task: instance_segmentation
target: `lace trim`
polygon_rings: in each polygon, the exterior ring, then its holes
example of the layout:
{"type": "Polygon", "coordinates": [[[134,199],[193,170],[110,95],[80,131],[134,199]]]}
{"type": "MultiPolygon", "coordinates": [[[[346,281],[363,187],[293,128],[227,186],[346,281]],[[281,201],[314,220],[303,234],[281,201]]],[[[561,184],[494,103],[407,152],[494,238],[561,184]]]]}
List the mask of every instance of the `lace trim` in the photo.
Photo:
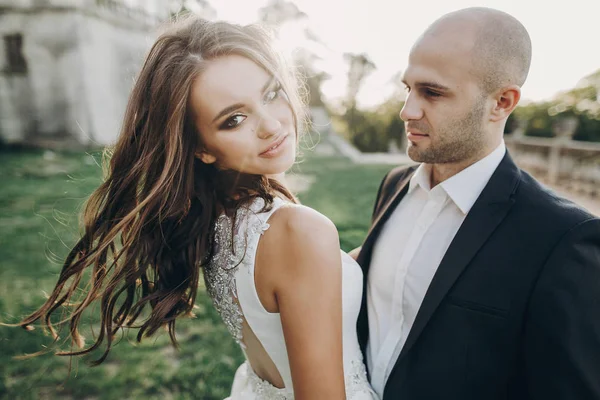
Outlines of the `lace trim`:
{"type": "Polygon", "coordinates": [[[225,215],[219,216],[215,224],[214,249],[213,258],[204,270],[204,277],[207,291],[215,307],[233,338],[243,347],[242,336],[243,313],[238,301],[235,274],[241,265],[247,265],[252,266],[258,242],[256,238],[264,233],[269,228],[269,224],[261,220],[257,214],[264,206],[263,198],[258,198],[248,207],[241,208],[237,211],[234,228],[232,218],[225,215]]]}
{"type": "Polygon", "coordinates": [[[286,388],[278,388],[274,386],[269,382],[261,379],[252,369],[248,362],[245,363],[247,371],[248,382],[252,389],[252,391],[257,397],[257,399],[272,400],[290,400],[294,398],[294,394],[286,388]]]}
{"type": "Polygon", "coordinates": [[[356,395],[362,393],[369,392],[373,392],[368,382],[366,368],[361,356],[359,359],[355,359],[351,361],[349,371],[346,371],[345,375],[346,393],[347,399],[352,399],[356,395]]]}

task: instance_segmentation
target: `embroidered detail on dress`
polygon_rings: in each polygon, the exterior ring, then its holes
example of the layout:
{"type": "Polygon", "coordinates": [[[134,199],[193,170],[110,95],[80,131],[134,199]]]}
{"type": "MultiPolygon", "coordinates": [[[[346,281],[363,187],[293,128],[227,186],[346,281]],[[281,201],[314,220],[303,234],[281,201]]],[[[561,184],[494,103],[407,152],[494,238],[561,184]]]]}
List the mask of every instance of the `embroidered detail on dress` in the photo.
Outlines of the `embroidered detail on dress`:
{"type": "MultiPolygon", "coordinates": [[[[351,400],[355,395],[373,392],[368,382],[367,377],[366,368],[361,358],[351,360],[349,370],[345,371],[345,381],[346,399],[351,400]]],[[[247,375],[249,384],[252,388],[253,393],[260,399],[269,400],[294,400],[294,394],[285,388],[277,388],[267,381],[261,379],[252,369],[248,362],[246,362],[247,375]]]]}
{"type": "MultiPolygon", "coordinates": [[[[236,211],[235,226],[233,226],[233,219],[225,215],[220,215],[215,224],[214,247],[213,257],[204,270],[204,275],[207,291],[215,307],[233,338],[243,347],[242,334],[243,314],[238,301],[235,279],[235,274],[240,266],[252,266],[254,259],[259,236],[269,228],[269,224],[261,220],[257,214],[264,206],[263,198],[258,198],[248,207],[242,207],[236,211]]],[[[249,272],[253,269],[247,268],[249,272]]]]}
{"type": "Polygon", "coordinates": [[[366,368],[364,363],[361,356],[361,358],[352,360],[350,364],[349,370],[345,371],[345,379],[346,393],[347,399],[350,399],[357,394],[367,392],[371,392],[370,386],[368,382],[366,368]]]}
{"type": "Polygon", "coordinates": [[[292,392],[285,388],[278,388],[274,386],[269,382],[261,379],[252,369],[248,362],[246,362],[248,381],[257,399],[272,400],[291,400],[295,397],[292,392]]]}

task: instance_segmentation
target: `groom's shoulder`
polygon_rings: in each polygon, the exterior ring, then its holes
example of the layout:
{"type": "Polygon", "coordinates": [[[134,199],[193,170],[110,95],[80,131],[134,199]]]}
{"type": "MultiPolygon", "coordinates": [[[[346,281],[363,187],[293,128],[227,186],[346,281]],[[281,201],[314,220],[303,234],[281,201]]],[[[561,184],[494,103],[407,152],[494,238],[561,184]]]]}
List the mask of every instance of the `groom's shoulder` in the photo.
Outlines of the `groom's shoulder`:
{"type": "Polygon", "coordinates": [[[417,168],[418,168],[419,164],[413,163],[415,164],[410,164],[398,166],[389,171],[386,178],[390,180],[395,181],[401,180],[408,176],[412,175],[417,168]]]}
{"type": "Polygon", "coordinates": [[[583,221],[598,218],[578,204],[560,194],[554,189],[547,186],[526,172],[520,169],[520,180],[519,189],[517,192],[517,203],[523,211],[530,215],[534,215],[540,218],[547,218],[553,221],[555,225],[565,224],[569,226],[575,225],[583,221]]]}
{"type": "Polygon", "coordinates": [[[381,192],[384,193],[390,190],[395,190],[399,184],[408,178],[412,176],[416,169],[418,168],[419,164],[410,164],[396,167],[389,171],[384,177],[381,183],[381,192]]]}

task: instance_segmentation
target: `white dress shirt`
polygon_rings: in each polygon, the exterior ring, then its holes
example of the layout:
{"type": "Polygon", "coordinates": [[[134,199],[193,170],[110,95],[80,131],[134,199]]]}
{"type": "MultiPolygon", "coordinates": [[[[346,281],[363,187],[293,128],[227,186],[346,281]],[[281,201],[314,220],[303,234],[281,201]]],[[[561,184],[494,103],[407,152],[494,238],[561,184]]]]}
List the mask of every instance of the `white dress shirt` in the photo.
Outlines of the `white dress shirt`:
{"type": "Polygon", "coordinates": [[[492,153],[433,188],[430,187],[430,166],[421,163],[411,179],[407,193],[385,224],[374,246],[367,284],[367,300],[369,331],[369,340],[367,348],[367,362],[371,376],[371,384],[378,395],[382,398],[386,382],[407,338],[432,279],[445,253],[469,211],[481,193],[507,151],[503,141],[492,153]]]}

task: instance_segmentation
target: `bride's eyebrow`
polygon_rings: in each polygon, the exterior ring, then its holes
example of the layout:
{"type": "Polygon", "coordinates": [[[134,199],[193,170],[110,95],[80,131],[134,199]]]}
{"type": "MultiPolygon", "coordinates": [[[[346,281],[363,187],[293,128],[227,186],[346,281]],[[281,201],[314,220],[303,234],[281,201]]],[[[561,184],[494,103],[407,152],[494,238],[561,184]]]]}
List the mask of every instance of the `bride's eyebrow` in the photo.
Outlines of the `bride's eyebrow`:
{"type": "Polygon", "coordinates": [[[232,105],[225,108],[221,111],[218,114],[213,120],[210,124],[214,123],[221,118],[226,115],[232,112],[244,107],[244,104],[240,103],[237,103],[232,105]]]}
{"type": "Polygon", "coordinates": [[[261,88],[261,93],[263,93],[267,91],[272,85],[275,80],[275,78],[274,76],[270,76],[270,77],[264,85],[262,89],[261,88]]]}
{"type": "MultiPolygon", "coordinates": [[[[244,104],[240,103],[236,103],[234,104],[226,107],[218,113],[216,117],[212,120],[211,124],[214,123],[221,118],[226,115],[232,112],[244,107],[244,104]]],[[[270,77],[267,81],[263,86],[260,93],[264,93],[272,84],[275,79],[274,75],[270,77]]]]}

